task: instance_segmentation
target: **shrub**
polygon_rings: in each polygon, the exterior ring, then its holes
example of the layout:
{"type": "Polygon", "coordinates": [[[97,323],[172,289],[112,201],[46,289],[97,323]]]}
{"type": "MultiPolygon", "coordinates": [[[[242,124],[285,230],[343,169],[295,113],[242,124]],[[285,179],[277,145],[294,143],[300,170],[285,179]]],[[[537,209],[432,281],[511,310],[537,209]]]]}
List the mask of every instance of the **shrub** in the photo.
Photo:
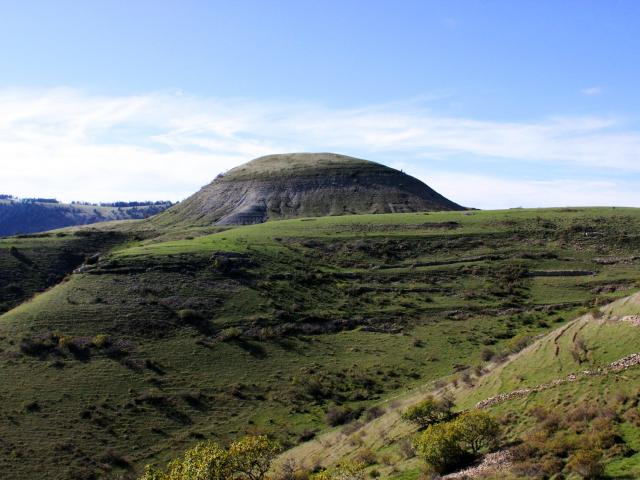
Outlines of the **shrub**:
{"type": "Polygon", "coordinates": [[[496,356],[495,351],[489,348],[486,348],[482,350],[481,355],[481,359],[486,362],[491,360],[496,356]]]}
{"type": "Polygon", "coordinates": [[[177,312],[178,318],[184,322],[188,323],[192,323],[200,321],[202,317],[201,317],[199,313],[192,309],[182,309],[177,312]]]}
{"type": "Polygon", "coordinates": [[[110,449],[105,451],[100,458],[101,462],[120,468],[125,469],[131,468],[131,464],[128,458],[110,449]]]}
{"type": "Polygon", "coordinates": [[[457,432],[459,441],[463,448],[471,452],[474,456],[478,454],[481,449],[494,445],[498,438],[500,431],[500,426],[493,416],[481,410],[473,410],[460,416],[454,420],[453,425],[457,432]]]}
{"type": "Polygon", "coordinates": [[[231,463],[235,472],[243,474],[250,480],[260,480],[264,478],[271,465],[273,460],[280,450],[280,446],[277,442],[269,440],[266,436],[246,436],[230,445],[228,452],[231,458],[231,463]]]}
{"type": "Polygon", "coordinates": [[[482,449],[493,445],[499,437],[500,426],[493,416],[481,410],[474,410],[461,415],[454,420],[429,425],[423,433],[419,435],[414,444],[417,452],[436,473],[443,473],[455,467],[461,466],[477,456],[482,449]]]}
{"type": "Polygon", "coordinates": [[[232,340],[237,339],[243,334],[242,330],[237,327],[229,327],[222,330],[218,333],[218,339],[223,342],[232,340]]]}
{"type": "Polygon", "coordinates": [[[39,403],[36,401],[29,401],[31,402],[27,402],[24,406],[24,410],[29,413],[36,412],[40,411],[41,408],[39,403]]]}
{"type": "Polygon", "coordinates": [[[55,351],[58,345],[58,338],[52,334],[35,337],[26,337],[21,340],[20,347],[21,352],[27,355],[44,357],[55,351]]]}
{"type": "Polygon", "coordinates": [[[361,411],[355,410],[349,407],[340,407],[333,405],[327,409],[325,418],[327,422],[330,426],[335,426],[342,425],[351,421],[358,417],[361,411]]]}
{"type": "Polygon", "coordinates": [[[369,422],[383,415],[385,411],[384,408],[377,406],[373,406],[366,410],[365,415],[365,419],[369,422]]]}
{"type": "Polygon", "coordinates": [[[418,454],[432,469],[438,473],[443,473],[463,463],[467,456],[462,448],[459,441],[459,433],[454,423],[450,422],[429,425],[420,435],[416,440],[414,445],[418,454]]]}
{"type": "Polygon", "coordinates": [[[249,480],[263,480],[271,465],[272,461],[280,449],[279,445],[264,436],[247,436],[231,444],[228,449],[224,449],[214,442],[200,443],[186,452],[182,459],[176,459],[169,463],[167,473],[147,465],[140,480],[227,480],[231,478],[245,478],[249,480]]]}
{"type": "Polygon", "coordinates": [[[510,339],[507,343],[505,347],[506,352],[513,354],[518,353],[529,345],[533,340],[535,336],[528,334],[520,334],[510,339]]]}
{"type": "Polygon", "coordinates": [[[409,408],[402,414],[402,418],[417,424],[422,430],[430,425],[442,422],[451,418],[451,410],[452,406],[450,402],[446,400],[436,399],[430,395],[422,402],[409,408]]]}
{"type": "Polygon", "coordinates": [[[76,359],[85,361],[88,360],[91,355],[91,352],[88,344],[85,340],[81,338],[77,338],[61,337],[62,338],[68,339],[66,343],[66,347],[68,350],[76,359]]]}
{"type": "Polygon", "coordinates": [[[104,334],[99,334],[95,336],[94,336],[91,343],[95,347],[100,349],[109,346],[111,342],[109,336],[104,334]]]}
{"type": "Polygon", "coordinates": [[[567,467],[570,471],[579,475],[586,480],[599,478],[605,472],[601,460],[602,456],[600,452],[593,450],[579,450],[570,456],[567,463],[567,467]]]}
{"type": "Polygon", "coordinates": [[[301,434],[299,436],[299,441],[302,442],[306,442],[316,437],[316,433],[318,433],[314,430],[308,428],[303,430],[301,434]]]}
{"type": "Polygon", "coordinates": [[[148,465],[145,469],[143,475],[139,480],[179,480],[183,479],[204,480],[226,480],[231,474],[231,465],[228,452],[213,442],[208,442],[199,444],[187,451],[182,459],[173,460],[168,466],[168,471],[165,473],[148,465]]]}
{"type": "Polygon", "coordinates": [[[374,452],[369,448],[365,448],[359,450],[355,456],[356,463],[363,464],[366,466],[374,465],[377,461],[377,458],[374,452]]]}

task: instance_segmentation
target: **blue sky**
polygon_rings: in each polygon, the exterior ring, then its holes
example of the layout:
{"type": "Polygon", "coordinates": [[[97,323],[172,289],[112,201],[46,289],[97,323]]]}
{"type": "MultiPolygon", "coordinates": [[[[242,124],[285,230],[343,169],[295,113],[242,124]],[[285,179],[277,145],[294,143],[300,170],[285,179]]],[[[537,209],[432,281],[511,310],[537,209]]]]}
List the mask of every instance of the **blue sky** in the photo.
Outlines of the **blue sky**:
{"type": "Polygon", "coordinates": [[[222,171],[259,155],[283,151],[336,151],[386,163],[414,174],[458,202],[486,208],[529,206],[608,204],[640,206],[640,98],[636,92],[640,81],[640,3],[633,1],[291,1],[0,1],[0,92],[0,192],[90,200],[183,198],[222,171]]]}

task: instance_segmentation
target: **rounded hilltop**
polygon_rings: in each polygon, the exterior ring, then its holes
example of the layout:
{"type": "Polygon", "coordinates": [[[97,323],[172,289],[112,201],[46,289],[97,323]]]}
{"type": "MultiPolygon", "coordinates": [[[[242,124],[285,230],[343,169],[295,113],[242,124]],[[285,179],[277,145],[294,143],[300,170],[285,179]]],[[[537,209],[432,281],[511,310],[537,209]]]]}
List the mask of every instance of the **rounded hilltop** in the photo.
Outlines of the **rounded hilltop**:
{"type": "Polygon", "coordinates": [[[187,199],[158,217],[164,222],[186,225],[221,225],[262,223],[268,220],[301,217],[312,217],[333,215],[452,210],[460,210],[464,208],[439,194],[419,180],[402,172],[374,162],[332,153],[290,153],[264,156],[237,167],[219,176],[215,180],[187,199]]]}

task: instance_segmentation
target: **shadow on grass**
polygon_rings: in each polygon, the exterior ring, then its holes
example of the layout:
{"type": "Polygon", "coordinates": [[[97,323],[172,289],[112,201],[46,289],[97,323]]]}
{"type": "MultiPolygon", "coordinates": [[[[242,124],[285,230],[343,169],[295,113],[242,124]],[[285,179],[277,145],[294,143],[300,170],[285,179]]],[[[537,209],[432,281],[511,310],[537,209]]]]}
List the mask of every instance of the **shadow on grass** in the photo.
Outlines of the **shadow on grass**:
{"type": "Polygon", "coordinates": [[[263,346],[256,342],[251,342],[247,340],[238,338],[232,340],[232,342],[250,354],[252,357],[262,359],[267,357],[267,352],[263,346]]]}

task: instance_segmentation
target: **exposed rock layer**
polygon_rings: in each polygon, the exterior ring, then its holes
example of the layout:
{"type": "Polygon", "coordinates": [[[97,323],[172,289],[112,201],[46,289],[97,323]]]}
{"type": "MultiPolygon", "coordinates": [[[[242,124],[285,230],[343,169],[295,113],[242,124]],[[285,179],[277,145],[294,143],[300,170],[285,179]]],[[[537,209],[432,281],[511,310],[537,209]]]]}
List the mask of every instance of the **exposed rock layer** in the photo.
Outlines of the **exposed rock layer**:
{"type": "Polygon", "coordinates": [[[351,214],[459,210],[464,208],[439,194],[419,180],[404,173],[377,163],[346,156],[328,153],[294,153],[261,157],[231,170],[218,178],[195,194],[159,217],[159,221],[167,221],[175,224],[204,225],[253,224],[273,219],[351,214]]]}

